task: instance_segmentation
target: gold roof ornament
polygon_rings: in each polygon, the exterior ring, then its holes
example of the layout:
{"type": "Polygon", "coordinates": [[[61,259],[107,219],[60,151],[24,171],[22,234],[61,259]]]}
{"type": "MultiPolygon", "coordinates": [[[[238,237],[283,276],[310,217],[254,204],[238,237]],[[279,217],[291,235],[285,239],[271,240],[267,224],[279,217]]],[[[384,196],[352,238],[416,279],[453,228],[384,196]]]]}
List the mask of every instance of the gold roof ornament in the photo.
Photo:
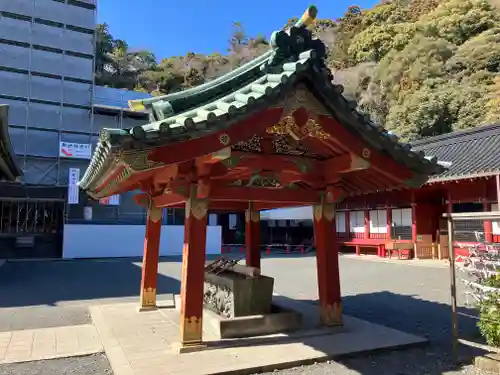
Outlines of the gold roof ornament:
{"type": "Polygon", "coordinates": [[[298,27],[302,27],[301,26],[307,27],[306,28],[311,26],[315,23],[318,11],[316,6],[314,5],[310,5],[305,11],[301,17],[294,26],[298,27]]]}

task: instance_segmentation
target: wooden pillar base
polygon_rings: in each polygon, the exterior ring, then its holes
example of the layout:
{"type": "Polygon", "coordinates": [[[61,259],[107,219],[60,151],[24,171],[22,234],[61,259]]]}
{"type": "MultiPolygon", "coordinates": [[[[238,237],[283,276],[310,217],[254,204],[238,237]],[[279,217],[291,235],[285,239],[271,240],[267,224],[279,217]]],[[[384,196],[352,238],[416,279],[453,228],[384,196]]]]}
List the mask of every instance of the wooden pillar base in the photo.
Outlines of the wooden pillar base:
{"type": "Polygon", "coordinates": [[[155,310],[157,309],[156,300],[156,288],[153,288],[149,287],[149,288],[141,290],[140,299],[140,305],[139,310],[140,312],[145,311],[150,311],[155,310]]]}
{"type": "Polygon", "coordinates": [[[343,326],[342,317],[342,307],[341,302],[337,302],[329,305],[320,305],[320,321],[322,325],[329,326],[343,326]]]}
{"type": "MultiPolygon", "coordinates": [[[[334,220],[335,214],[335,204],[326,202],[323,198],[321,203],[314,206],[314,228],[316,235],[316,249],[318,280],[319,303],[320,307],[320,320],[323,325],[328,326],[342,326],[342,314],[340,284],[339,261],[338,257],[340,245],[336,240],[336,233],[334,220]]],[[[356,251],[359,255],[358,245],[356,251]]]]}
{"type": "Polygon", "coordinates": [[[181,323],[181,335],[182,341],[181,343],[183,347],[197,346],[202,344],[202,334],[201,336],[203,323],[202,317],[192,316],[194,317],[184,317],[181,323]]]}

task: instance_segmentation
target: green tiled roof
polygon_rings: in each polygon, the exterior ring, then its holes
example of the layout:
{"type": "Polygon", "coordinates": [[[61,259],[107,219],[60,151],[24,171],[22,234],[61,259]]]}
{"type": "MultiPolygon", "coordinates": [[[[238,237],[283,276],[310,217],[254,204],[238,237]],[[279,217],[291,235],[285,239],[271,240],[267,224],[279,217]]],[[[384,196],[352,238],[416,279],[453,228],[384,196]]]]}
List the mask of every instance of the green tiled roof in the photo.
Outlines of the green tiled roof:
{"type": "Polygon", "coordinates": [[[366,142],[369,146],[386,154],[415,172],[417,175],[426,176],[443,172],[444,168],[437,164],[435,157],[427,161],[424,154],[412,152],[409,145],[399,143],[398,138],[372,122],[365,116],[356,111],[356,103],[349,102],[342,96],[343,86],[332,84],[333,76],[325,64],[326,48],[321,40],[313,38],[312,33],[300,23],[287,30],[273,33],[270,41],[271,49],[267,53],[221,77],[197,87],[177,93],[133,102],[132,107],[148,110],[151,123],[129,129],[103,129],[90,165],[79,184],[82,189],[92,191],[100,177],[106,174],[116,162],[116,155],[131,150],[149,149],[188,139],[196,138],[227,128],[259,110],[265,109],[286,97],[299,82],[303,82],[322,99],[325,105],[349,131],[366,142]]]}
{"type": "Polygon", "coordinates": [[[423,152],[427,155],[432,155],[445,162],[451,162],[449,169],[440,174],[431,177],[430,182],[457,180],[457,179],[492,176],[500,173],[500,159],[497,154],[500,149],[500,124],[493,124],[432,137],[425,138],[412,143],[413,150],[423,152]]]}

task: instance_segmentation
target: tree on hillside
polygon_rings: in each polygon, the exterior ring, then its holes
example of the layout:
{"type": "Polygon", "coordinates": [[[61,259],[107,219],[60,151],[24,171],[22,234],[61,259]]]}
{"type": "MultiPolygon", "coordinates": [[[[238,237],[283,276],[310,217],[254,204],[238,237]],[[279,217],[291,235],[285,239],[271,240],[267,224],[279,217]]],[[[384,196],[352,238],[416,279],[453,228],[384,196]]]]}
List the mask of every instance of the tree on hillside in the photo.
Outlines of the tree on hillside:
{"type": "MultiPolygon", "coordinates": [[[[500,106],[500,10],[492,5],[495,0],[387,0],[371,9],[362,9],[358,6],[351,6],[339,20],[318,19],[311,30],[325,42],[328,51],[327,64],[333,71],[334,79],[345,86],[344,94],[350,99],[357,100],[359,108],[377,122],[407,139],[414,139],[500,120],[500,106]]],[[[207,55],[193,53],[165,58],[157,64],[154,56],[148,52],[131,50],[124,41],[114,40],[105,24],[98,26],[98,52],[96,68],[97,82],[115,87],[134,88],[151,92],[156,95],[178,91],[204,83],[230,71],[267,51],[269,47],[263,36],[250,37],[241,23],[234,22],[229,38],[228,49],[225,54],[214,53],[207,55]]],[[[290,19],[284,29],[295,23],[297,19],[290,19]]]]}

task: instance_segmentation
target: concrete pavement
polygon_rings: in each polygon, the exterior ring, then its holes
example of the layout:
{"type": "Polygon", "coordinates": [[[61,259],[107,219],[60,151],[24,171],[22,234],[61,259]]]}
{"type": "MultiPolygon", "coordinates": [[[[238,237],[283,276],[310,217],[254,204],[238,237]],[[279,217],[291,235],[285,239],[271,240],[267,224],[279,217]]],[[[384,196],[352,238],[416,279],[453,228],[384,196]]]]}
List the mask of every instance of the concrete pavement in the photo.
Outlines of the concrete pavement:
{"type": "Polygon", "coordinates": [[[0,364],[44,360],[74,356],[80,356],[98,353],[103,351],[102,343],[98,336],[96,329],[92,324],[84,325],[38,329],[0,332],[0,364]]]}

